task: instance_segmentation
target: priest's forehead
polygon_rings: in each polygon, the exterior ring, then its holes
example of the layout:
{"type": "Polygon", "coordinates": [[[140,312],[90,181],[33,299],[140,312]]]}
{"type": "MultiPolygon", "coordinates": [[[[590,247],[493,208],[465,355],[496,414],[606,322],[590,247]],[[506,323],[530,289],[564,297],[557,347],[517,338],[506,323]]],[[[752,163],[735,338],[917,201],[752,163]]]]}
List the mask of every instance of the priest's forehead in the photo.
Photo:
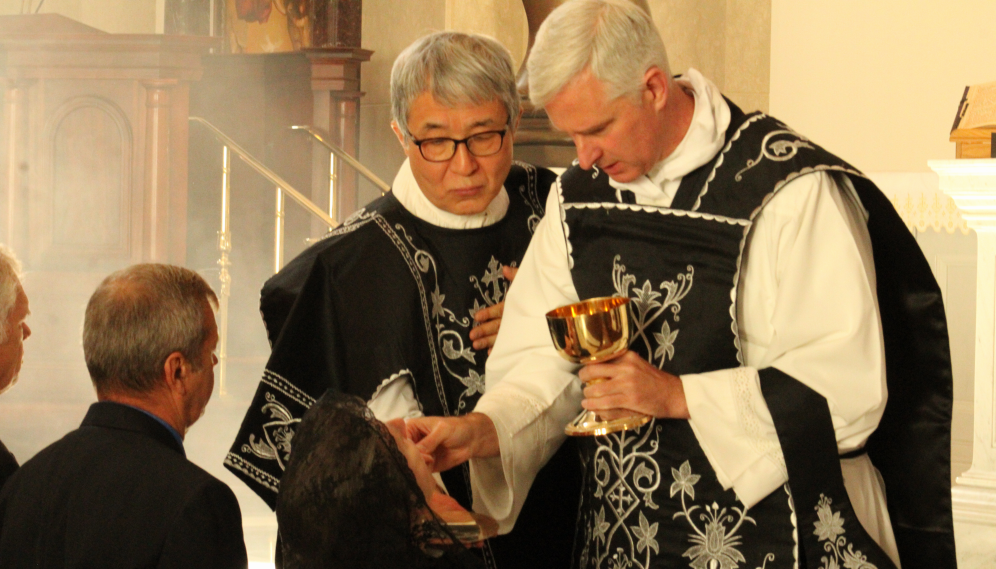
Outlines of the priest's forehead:
{"type": "Polygon", "coordinates": [[[506,48],[493,39],[480,35],[455,32],[439,32],[422,37],[403,51],[395,61],[391,79],[392,117],[406,137],[411,137],[408,127],[412,103],[422,94],[430,93],[435,100],[448,107],[486,104],[497,99],[505,107],[509,121],[518,116],[520,105],[511,58],[506,48]]]}

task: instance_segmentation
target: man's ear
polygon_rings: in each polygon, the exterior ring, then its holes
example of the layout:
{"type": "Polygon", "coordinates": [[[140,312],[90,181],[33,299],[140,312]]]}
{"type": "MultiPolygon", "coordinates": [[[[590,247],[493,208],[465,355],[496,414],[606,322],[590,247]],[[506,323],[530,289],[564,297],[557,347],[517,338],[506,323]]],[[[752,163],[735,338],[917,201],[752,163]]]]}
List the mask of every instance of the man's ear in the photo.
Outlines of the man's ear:
{"type": "Polygon", "coordinates": [[[166,385],[171,392],[176,392],[182,395],[185,394],[187,389],[186,380],[189,370],[189,363],[183,355],[179,352],[172,352],[166,359],[164,363],[164,375],[166,385]]]}
{"type": "Polygon", "coordinates": [[[391,127],[403,149],[407,150],[408,146],[406,142],[405,137],[398,125],[397,122],[392,120],[391,123],[391,127]]]}
{"type": "Polygon", "coordinates": [[[646,87],[645,96],[649,95],[653,108],[658,111],[662,110],[666,105],[669,94],[669,79],[662,69],[653,65],[645,73],[643,79],[644,86],[646,87]]]}

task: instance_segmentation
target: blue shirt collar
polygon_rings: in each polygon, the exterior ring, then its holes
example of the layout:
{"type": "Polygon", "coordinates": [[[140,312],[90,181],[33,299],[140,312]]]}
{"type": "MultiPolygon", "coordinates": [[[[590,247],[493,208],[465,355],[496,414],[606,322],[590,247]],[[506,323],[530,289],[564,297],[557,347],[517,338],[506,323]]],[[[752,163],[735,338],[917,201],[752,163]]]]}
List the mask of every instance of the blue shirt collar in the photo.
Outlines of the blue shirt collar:
{"type": "Polygon", "coordinates": [[[176,440],[185,458],[185,450],[183,444],[183,438],[176,429],[161,418],[156,415],[138,407],[122,403],[118,403],[126,406],[141,412],[152,418],[165,427],[176,440]]]}

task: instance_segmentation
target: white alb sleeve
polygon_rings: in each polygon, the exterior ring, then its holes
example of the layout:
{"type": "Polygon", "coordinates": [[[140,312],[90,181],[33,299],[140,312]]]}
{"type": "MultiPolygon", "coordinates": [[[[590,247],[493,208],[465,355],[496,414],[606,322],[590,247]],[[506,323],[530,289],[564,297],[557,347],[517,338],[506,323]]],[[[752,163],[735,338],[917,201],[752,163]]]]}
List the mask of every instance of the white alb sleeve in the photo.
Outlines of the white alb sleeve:
{"type": "Polygon", "coordinates": [[[828,400],[839,447],[844,451],[860,448],[879,423],[887,399],[883,344],[870,242],[860,204],[854,199],[849,181],[839,187],[829,175],[822,173],[802,176],[781,189],[756,218],[740,283],[738,316],[745,367],[682,376],[693,431],[724,487],[731,487],[749,508],[788,480],[784,461],[771,416],[761,392],[757,370],[772,366],[806,384],[828,400]]]}
{"type": "Polygon", "coordinates": [[[569,268],[556,183],[550,192],[545,216],[539,224],[507,297],[500,331],[486,367],[486,391],[474,409],[488,416],[494,423],[498,434],[501,456],[496,458],[471,460],[470,467],[475,510],[495,518],[502,533],[510,532],[536,474],[565,440],[563,428],[580,410],[581,390],[575,374],[577,366],[561,358],[554,349],[545,321],[545,313],[552,308],[578,301],[569,268]]]}

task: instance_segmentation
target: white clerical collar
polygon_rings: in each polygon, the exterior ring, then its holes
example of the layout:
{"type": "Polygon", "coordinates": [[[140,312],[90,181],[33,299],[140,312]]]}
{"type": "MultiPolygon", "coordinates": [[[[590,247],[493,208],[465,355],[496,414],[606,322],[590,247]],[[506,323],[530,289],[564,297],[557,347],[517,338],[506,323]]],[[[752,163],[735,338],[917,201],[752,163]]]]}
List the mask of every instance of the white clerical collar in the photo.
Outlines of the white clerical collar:
{"type": "Polygon", "coordinates": [[[685,75],[678,78],[678,84],[689,89],[694,96],[694,110],[691,122],[682,140],[672,153],[656,164],[646,175],[628,183],[610,182],[613,187],[632,191],[637,197],[638,203],[652,203],[657,205],[668,206],[673,198],[681,178],[708,162],[721,150],[725,143],[725,134],[731,119],[730,109],[717,87],[696,70],[689,68],[685,75]]]}
{"type": "Polygon", "coordinates": [[[400,168],[393,182],[392,191],[395,197],[410,213],[427,222],[437,226],[453,229],[473,229],[491,225],[502,219],[506,214],[509,204],[508,194],[503,186],[499,192],[482,213],[468,215],[460,215],[444,211],[433,204],[425,197],[413,175],[409,161],[407,158],[400,168]]]}

